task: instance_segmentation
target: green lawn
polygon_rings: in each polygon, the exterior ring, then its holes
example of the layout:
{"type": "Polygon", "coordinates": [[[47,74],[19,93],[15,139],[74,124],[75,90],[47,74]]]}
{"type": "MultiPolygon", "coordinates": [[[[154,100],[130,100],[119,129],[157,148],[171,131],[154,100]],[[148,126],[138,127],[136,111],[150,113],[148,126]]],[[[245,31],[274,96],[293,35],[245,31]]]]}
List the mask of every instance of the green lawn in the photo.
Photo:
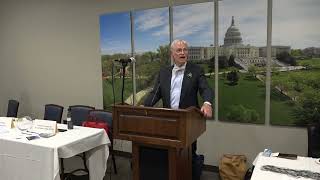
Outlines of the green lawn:
{"type": "MultiPolygon", "coordinates": [[[[264,83],[245,74],[240,74],[240,79],[237,85],[231,87],[222,75],[219,79],[219,120],[223,121],[236,122],[240,122],[231,119],[227,119],[227,114],[230,110],[230,106],[235,105],[241,105],[248,109],[252,109],[256,111],[259,115],[259,120],[254,121],[249,123],[264,124],[265,108],[265,87],[264,83]]],[[[293,120],[290,114],[292,107],[289,102],[292,100],[281,94],[276,90],[271,91],[271,118],[273,124],[282,125],[293,125],[293,120]]],[[[212,88],[214,81],[213,83],[212,79],[209,83],[212,88]]]]}
{"type": "Polygon", "coordinates": [[[320,58],[314,58],[310,59],[300,60],[297,61],[298,65],[300,65],[304,66],[308,65],[313,68],[320,69],[320,58]]]}
{"type": "Polygon", "coordinates": [[[274,90],[271,92],[271,96],[270,115],[270,124],[275,125],[295,125],[294,122],[295,120],[293,116],[292,115],[292,111],[295,105],[294,105],[293,101],[286,96],[282,95],[278,90],[274,90]]]}
{"type": "MultiPolygon", "coordinates": [[[[283,72],[272,76],[272,80],[280,82],[285,85],[285,89],[287,93],[291,96],[297,96],[298,98],[303,95],[305,91],[318,91],[311,86],[310,87],[310,82],[318,82],[320,75],[320,70],[318,69],[311,69],[310,71],[306,70],[287,72],[283,72]],[[297,92],[294,88],[294,87],[296,83],[292,81],[292,77],[298,78],[298,82],[302,88],[301,92],[297,92]]],[[[290,111],[288,112],[284,109],[280,107],[275,107],[271,106],[271,124],[278,125],[293,125],[294,123],[294,117],[290,116],[290,111]],[[286,112],[291,118],[285,121],[274,113],[279,111],[282,112],[286,112]]],[[[292,101],[287,98],[287,99],[281,99],[277,101],[280,104],[286,105],[290,107],[294,108],[292,101]]]]}
{"type": "Polygon", "coordinates": [[[257,80],[255,80],[250,77],[240,73],[240,78],[237,85],[229,85],[225,78],[221,76],[219,79],[219,120],[224,121],[235,121],[231,119],[227,119],[227,114],[230,110],[231,105],[242,105],[246,108],[255,109],[259,115],[259,120],[252,123],[264,123],[264,115],[265,89],[263,83],[257,80]]]}
{"type": "MultiPolygon", "coordinates": [[[[103,92],[104,104],[104,108],[108,110],[111,110],[111,105],[113,104],[114,100],[112,86],[111,79],[109,80],[103,80],[103,92]]],[[[115,95],[115,100],[116,104],[119,103],[121,103],[122,83],[122,79],[116,78],[114,83],[115,95]]],[[[124,101],[129,97],[132,92],[132,79],[130,78],[126,78],[128,79],[125,79],[124,98],[124,101]]]]}

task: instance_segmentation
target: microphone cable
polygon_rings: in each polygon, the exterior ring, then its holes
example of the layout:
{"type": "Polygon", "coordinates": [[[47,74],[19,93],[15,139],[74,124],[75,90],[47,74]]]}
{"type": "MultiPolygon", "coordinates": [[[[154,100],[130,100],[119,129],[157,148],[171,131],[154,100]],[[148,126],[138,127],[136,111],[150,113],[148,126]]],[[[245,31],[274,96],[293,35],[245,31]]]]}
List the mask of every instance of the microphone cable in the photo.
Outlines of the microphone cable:
{"type": "Polygon", "coordinates": [[[112,68],[111,72],[112,76],[112,87],[113,101],[113,105],[115,105],[116,100],[115,93],[114,82],[115,84],[114,79],[114,62],[112,62],[112,68]]]}

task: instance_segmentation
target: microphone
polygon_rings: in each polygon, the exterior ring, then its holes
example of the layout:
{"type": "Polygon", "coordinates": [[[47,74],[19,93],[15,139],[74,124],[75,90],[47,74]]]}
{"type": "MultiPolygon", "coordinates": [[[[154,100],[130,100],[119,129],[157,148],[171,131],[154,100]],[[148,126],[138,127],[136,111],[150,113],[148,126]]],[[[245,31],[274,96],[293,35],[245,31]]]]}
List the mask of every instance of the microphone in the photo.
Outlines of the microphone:
{"type": "Polygon", "coordinates": [[[128,63],[135,62],[135,58],[133,57],[131,57],[127,59],[119,59],[113,60],[116,62],[124,63],[128,63]]]}

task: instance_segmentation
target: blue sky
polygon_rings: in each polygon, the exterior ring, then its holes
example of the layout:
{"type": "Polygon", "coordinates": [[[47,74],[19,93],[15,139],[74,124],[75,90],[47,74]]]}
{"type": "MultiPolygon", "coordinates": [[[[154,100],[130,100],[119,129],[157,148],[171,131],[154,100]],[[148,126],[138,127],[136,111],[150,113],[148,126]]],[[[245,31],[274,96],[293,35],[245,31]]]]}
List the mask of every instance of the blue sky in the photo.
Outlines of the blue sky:
{"type": "Polygon", "coordinates": [[[131,42],[130,27],[130,18],[129,13],[111,13],[113,14],[108,14],[100,16],[100,42],[101,50],[102,54],[111,54],[120,52],[123,53],[130,53],[131,51],[131,45],[130,40],[131,42]]]}
{"type": "Polygon", "coordinates": [[[137,53],[146,51],[150,50],[153,51],[159,47],[159,45],[167,45],[169,42],[169,25],[168,27],[169,19],[168,8],[160,8],[156,9],[152,9],[134,12],[134,17],[135,17],[134,21],[135,43],[135,49],[137,53]]]}
{"type": "MultiPolygon", "coordinates": [[[[289,45],[293,48],[303,48],[313,46],[320,47],[320,15],[319,11],[320,7],[320,0],[277,0],[273,2],[273,24],[272,45],[289,45]]],[[[235,15],[235,23],[241,33],[244,44],[248,44],[256,46],[265,46],[266,42],[267,4],[267,0],[243,0],[239,1],[229,0],[222,0],[219,5],[219,44],[222,45],[225,33],[231,22],[231,17],[235,15]]],[[[178,6],[173,7],[173,37],[187,40],[191,46],[208,46],[214,42],[213,37],[213,2],[195,4],[178,6]]],[[[164,45],[169,43],[169,31],[168,8],[158,8],[156,9],[140,10],[133,13],[134,17],[135,49],[137,53],[148,51],[156,51],[159,45],[164,45]]],[[[101,54],[126,53],[130,53],[130,21],[129,12],[106,14],[100,16],[100,26],[101,54]]]]}

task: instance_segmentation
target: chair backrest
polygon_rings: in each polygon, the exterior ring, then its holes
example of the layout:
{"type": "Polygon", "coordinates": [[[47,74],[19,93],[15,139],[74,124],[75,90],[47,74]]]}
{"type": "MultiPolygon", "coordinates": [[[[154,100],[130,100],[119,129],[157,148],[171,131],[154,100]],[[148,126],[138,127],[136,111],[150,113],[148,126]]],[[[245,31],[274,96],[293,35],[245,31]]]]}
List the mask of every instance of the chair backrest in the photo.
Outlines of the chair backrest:
{"type": "Polygon", "coordinates": [[[17,117],[18,110],[19,106],[19,102],[16,100],[9,100],[8,102],[7,117],[17,117]]]}
{"type": "Polygon", "coordinates": [[[311,157],[316,158],[320,158],[320,124],[311,124],[307,126],[308,138],[308,156],[311,157]]]}
{"type": "Polygon", "coordinates": [[[44,120],[52,120],[58,122],[56,123],[61,123],[62,114],[63,114],[64,107],[60,106],[61,105],[51,104],[47,104],[45,105],[44,120]]]}
{"type": "Polygon", "coordinates": [[[74,106],[69,106],[69,108],[68,110],[71,114],[71,121],[72,121],[74,125],[81,126],[84,121],[88,119],[89,113],[90,110],[94,110],[95,108],[90,106],[80,105],[72,105],[74,106]]]}
{"type": "Polygon", "coordinates": [[[112,127],[112,113],[104,110],[91,110],[89,113],[90,116],[94,117],[98,120],[100,120],[104,121],[108,124],[111,129],[112,127]]]}

